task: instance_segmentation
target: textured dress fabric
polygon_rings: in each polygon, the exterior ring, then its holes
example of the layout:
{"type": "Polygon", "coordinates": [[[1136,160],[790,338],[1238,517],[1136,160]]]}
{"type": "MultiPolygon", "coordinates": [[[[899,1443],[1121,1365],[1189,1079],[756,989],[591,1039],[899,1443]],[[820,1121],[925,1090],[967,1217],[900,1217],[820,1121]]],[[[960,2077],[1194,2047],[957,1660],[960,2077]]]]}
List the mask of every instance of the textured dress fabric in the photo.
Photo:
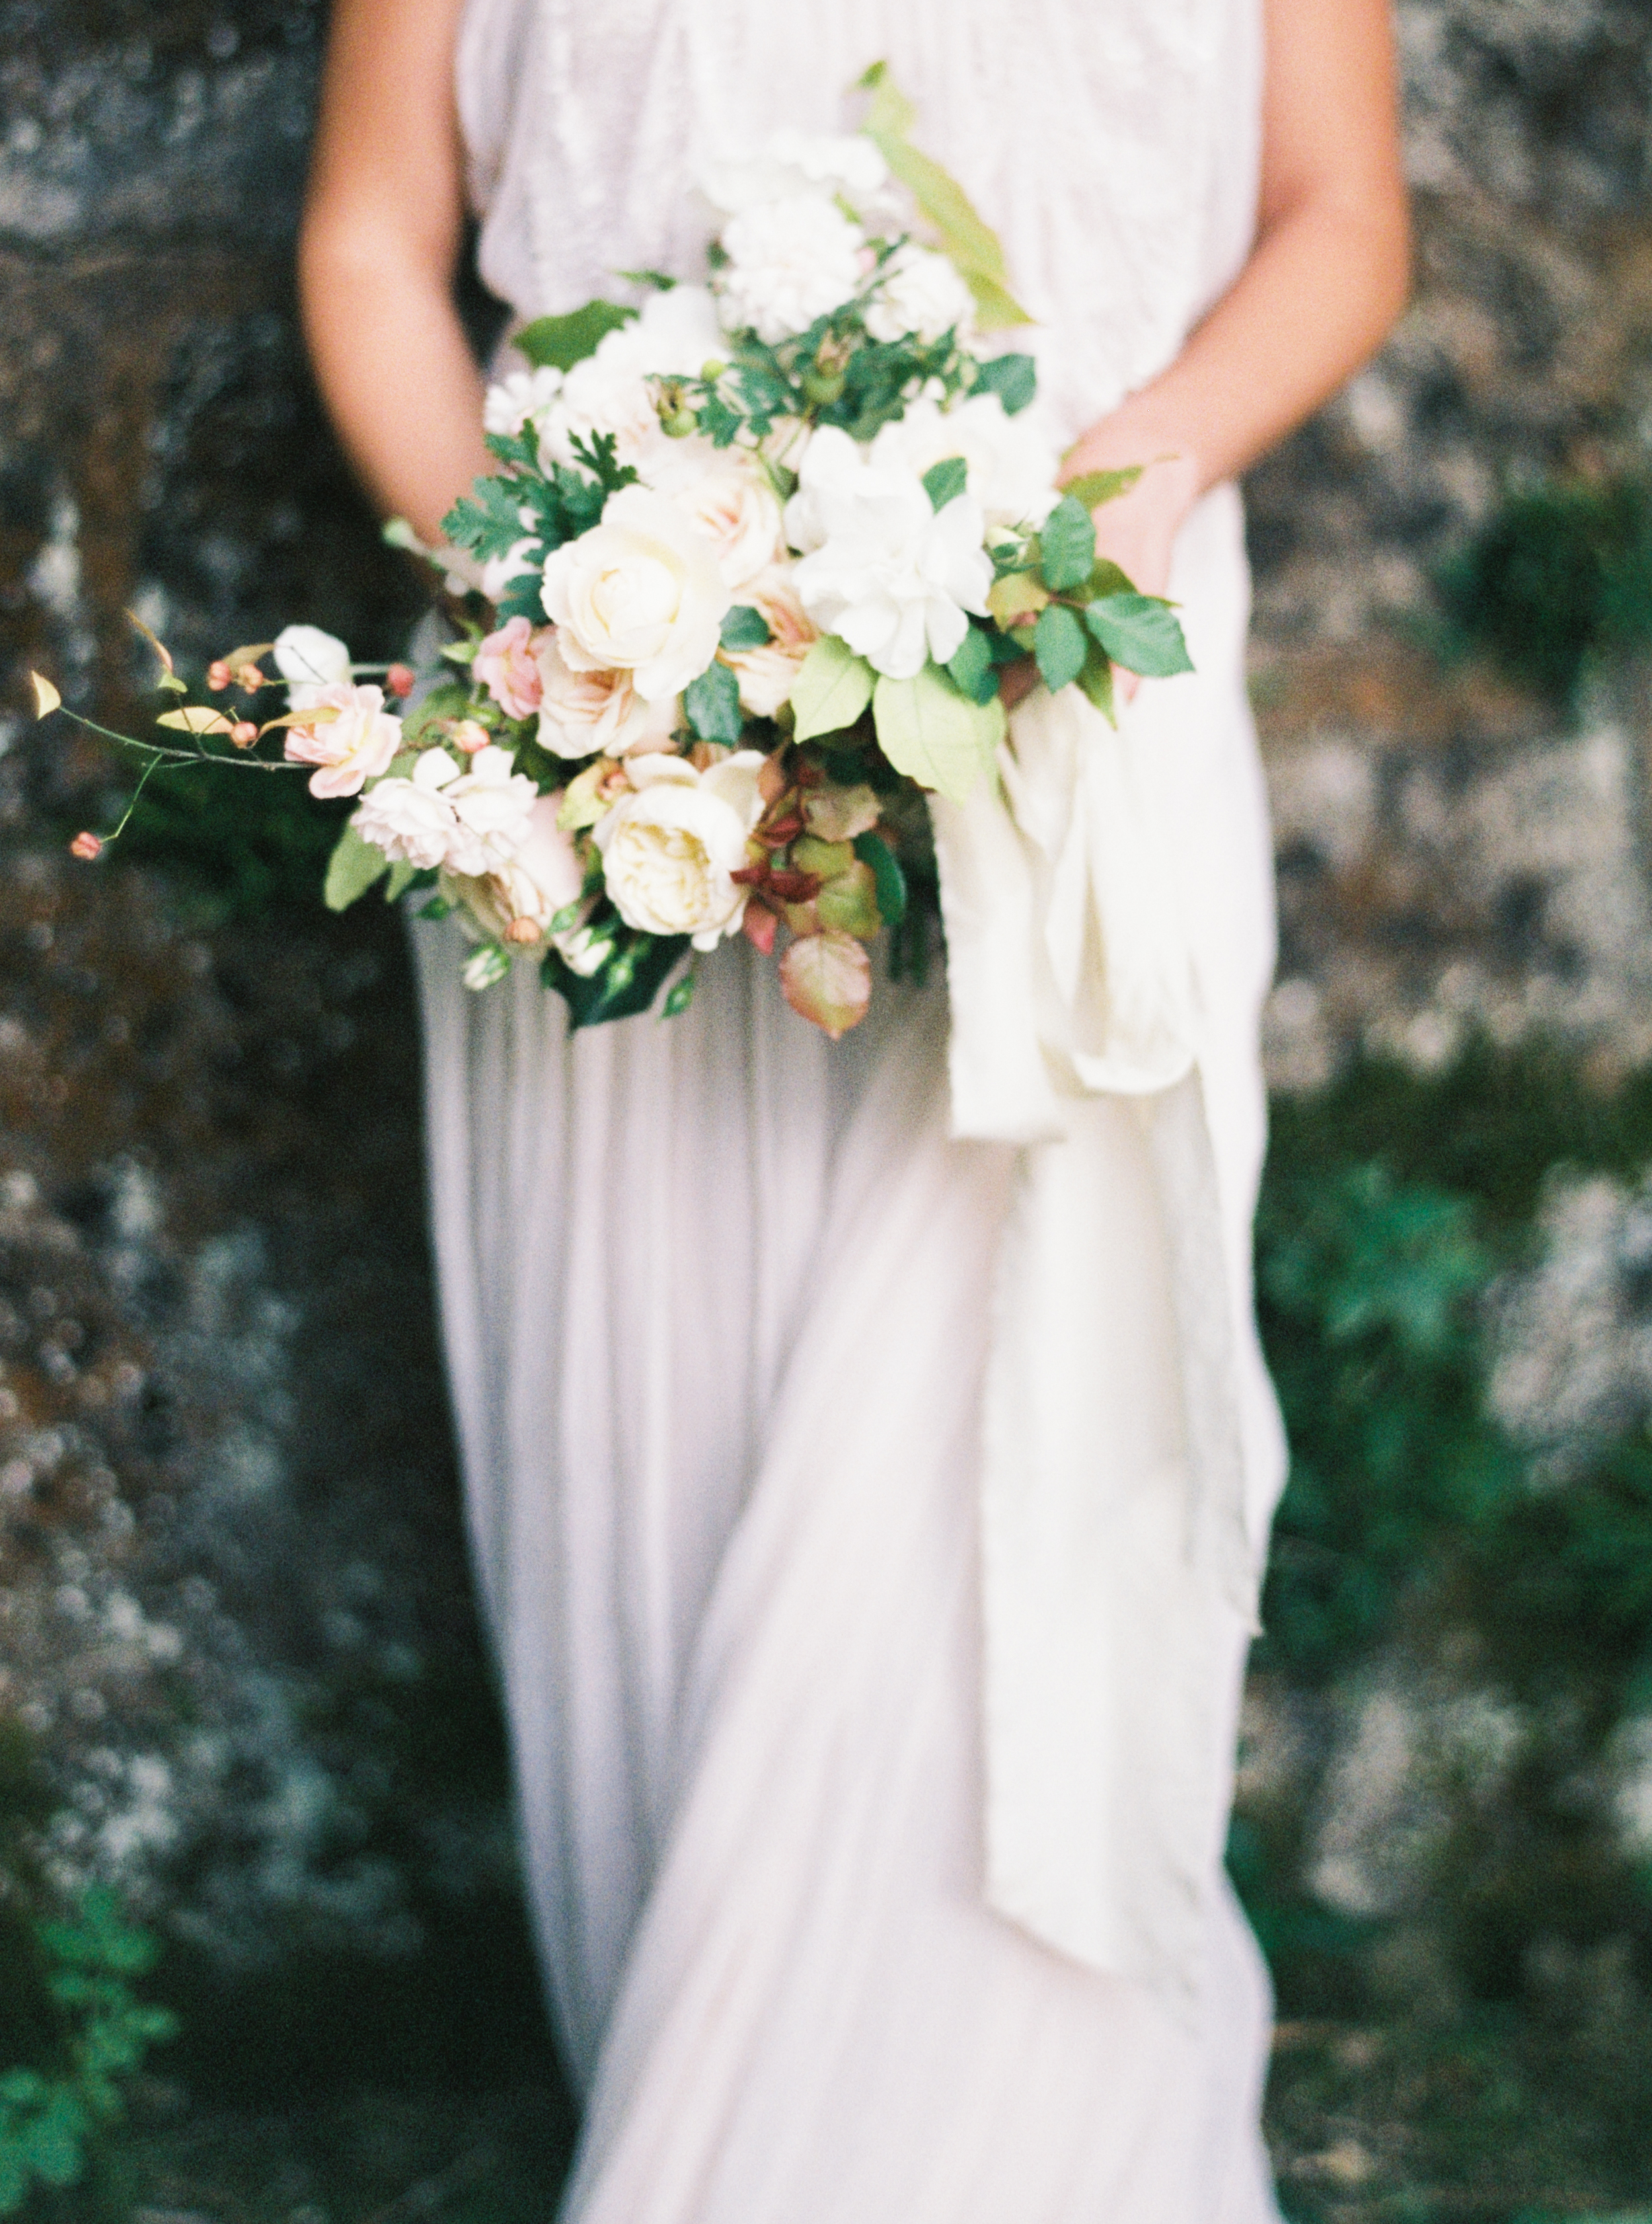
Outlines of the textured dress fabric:
{"type": "MultiPolygon", "coordinates": [[[[1052,1829],[1153,1873],[1125,1906],[1153,1902],[1157,1804],[1183,1848],[1225,1810],[1248,1618],[1229,1586],[1189,1583],[1175,1595],[1200,1632],[1178,1652],[1157,1570],[1177,1564],[1188,1368],[1163,1134],[1132,1094],[1103,1086],[1067,1106],[1058,1156],[961,1121],[945,985],[879,987],[868,1020],[835,1046],[788,1011],[770,966],[738,942],[706,960],[690,1010],[574,1035],[529,968],[481,996],[461,987],[457,934],[419,926],[431,1179],[444,1323],[478,1573],[508,1709],[530,1891],[560,2047],[586,2113],[565,2221],[631,2224],[1277,2224],[1258,2116],[1270,2025],[1266,1975],[1210,1842],[1186,1904],[1199,1947],[1190,1993],[1051,1944],[1060,1924],[1008,1920],[989,1877],[990,1814],[1039,1861],[1052,1829]],[[1011,1521],[981,1521],[988,1378],[1001,1421],[1069,1406],[1094,1513],[1082,1557],[1104,1573],[1105,1626],[1067,1667],[1110,1678],[1112,1736],[1145,1756],[1193,1717],[1160,1703],[1153,1646],[1175,1653],[1201,1734],[1147,1784],[1142,1821],[1038,1808],[1064,1763],[1059,1671],[1006,1742],[982,1655],[1011,1521]],[[1005,1317],[1021,1254],[1082,1282],[1081,1398],[1005,1317]],[[1026,1762],[1025,1797],[991,1756],[1026,1762]]],[[[523,317],[572,307],[639,267],[697,275],[709,220],[689,199],[697,163],[780,123],[842,129],[849,82],[881,56],[919,106],[918,134],[1001,232],[1058,433],[1069,436],[1163,366],[1244,259],[1254,214],[1262,51],[1254,0],[1029,0],[1012,27],[987,0],[470,0],[457,81],[487,279],[523,317]]],[[[1249,1319],[1248,1232],[1264,1134],[1255,1030],[1272,958],[1267,831],[1241,673],[1245,584],[1236,498],[1223,490],[1189,523],[1175,573],[1201,677],[1163,685],[1151,730],[1175,799],[1176,908],[1200,1021],[1195,1077],[1234,1336],[1246,1537],[1264,1535],[1281,1472],[1277,1429],[1249,1319]]]]}

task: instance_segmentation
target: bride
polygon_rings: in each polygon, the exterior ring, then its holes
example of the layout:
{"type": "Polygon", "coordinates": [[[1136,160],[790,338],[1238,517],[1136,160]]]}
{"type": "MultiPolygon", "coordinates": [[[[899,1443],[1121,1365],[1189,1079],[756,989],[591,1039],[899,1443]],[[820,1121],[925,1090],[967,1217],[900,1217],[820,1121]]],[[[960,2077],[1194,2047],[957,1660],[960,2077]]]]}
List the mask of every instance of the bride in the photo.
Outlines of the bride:
{"type": "Polygon", "coordinates": [[[951,982],[880,989],[865,1024],[835,1046],[795,1017],[744,942],[718,951],[683,1018],[640,1017],[574,1036],[532,970],[470,996],[450,930],[419,925],[431,1189],[446,1343],[478,1575],[508,1700],[529,1881],[558,2044],[585,2114],[564,2218],[594,2224],[1253,2224],[1277,2216],[1258,2120],[1270,2025],[1266,1975],[1220,1868],[1238,1693],[1283,1450],[1250,1317],[1249,1225],[1264,1138],[1256,1026],[1272,956],[1269,844],[1243,674],[1247,582],[1234,475],[1325,398],[1376,345],[1403,300],[1407,252],[1384,0],[339,0],[300,262],[304,313],[323,391],[369,488],[426,538],[487,459],[479,377],[450,300],[466,207],[479,217],[481,269],[520,320],[574,307],[640,268],[696,275],[708,227],[690,194],[701,165],[776,128],[853,129],[854,80],[880,57],[918,108],[916,133],[1001,235],[1068,473],[1144,464],[1134,490],[1097,514],[1102,553],[1180,603],[1197,672],[1136,689],[1116,738],[1085,705],[1061,745],[1042,690],[1015,707],[1005,787],[937,820],[951,982]],[[1077,939],[1060,942],[1056,883],[1081,889],[1077,939]]]}

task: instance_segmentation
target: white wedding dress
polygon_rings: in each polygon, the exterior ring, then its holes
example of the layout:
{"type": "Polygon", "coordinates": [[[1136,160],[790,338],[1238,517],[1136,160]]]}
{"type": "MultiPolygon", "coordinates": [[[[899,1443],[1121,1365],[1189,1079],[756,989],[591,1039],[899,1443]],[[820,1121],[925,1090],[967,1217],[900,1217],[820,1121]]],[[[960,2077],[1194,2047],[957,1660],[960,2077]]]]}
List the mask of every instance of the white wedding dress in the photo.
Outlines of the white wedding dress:
{"type": "MultiPolygon", "coordinates": [[[[1282,1453],[1249,1313],[1249,1227],[1264,1134],[1256,1024],[1272,959],[1269,843],[1242,670],[1246,584],[1236,496],[1221,490],[1190,521],[1175,577],[1199,677],[1145,687],[1122,739],[1080,733],[1065,774],[1096,890],[1066,983],[1113,967],[1099,1047],[1075,1016],[1047,1022],[1070,827],[960,818],[939,826],[956,987],[949,1070],[947,988],[878,985],[869,1020],[835,1046],[788,1011],[771,966],[739,941],[704,962],[691,1010],[577,1035],[530,968],[480,996],[462,988],[455,932],[416,926],[426,1022],[430,1164],[443,1312],[478,1575],[507,1696],[531,1892],[558,2039],[586,2114],[563,2217],[580,2224],[1276,2224],[1258,2113],[1270,2030],[1266,1975],[1220,1867],[1239,1685],[1282,1453]],[[1127,962],[1146,1001],[1194,1046],[1165,1060],[1125,1019],[1127,962]],[[994,841],[1032,921],[1006,976],[994,841]]],[[[525,316],[572,307],[642,266],[696,274],[708,228],[686,196],[698,161],[783,123],[843,129],[849,83],[881,55],[919,108],[917,132],[1002,233],[1014,287],[1037,319],[1042,389],[1066,437],[1163,365],[1245,257],[1255,206],[1261,54],[1257,0],[470,0],[458,51],[458,92],[489,281],[525,316]]]]}

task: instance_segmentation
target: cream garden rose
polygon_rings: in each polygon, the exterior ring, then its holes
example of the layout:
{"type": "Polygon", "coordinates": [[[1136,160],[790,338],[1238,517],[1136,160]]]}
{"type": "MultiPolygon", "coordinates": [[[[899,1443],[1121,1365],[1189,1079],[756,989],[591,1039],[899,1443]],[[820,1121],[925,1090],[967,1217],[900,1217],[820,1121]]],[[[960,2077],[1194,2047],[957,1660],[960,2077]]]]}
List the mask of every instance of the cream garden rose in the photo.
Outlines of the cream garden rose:
{"type": "Polygon", "coordinates": [[[676,695],[709,667],[717,650],[720,625],[733,600],[712,544],[669,499],[641,485],[628,485],[608,497],[599,525],[552,553],[544,566],[543,600],[547,614],[559,628],[560,654],[571,667],[628,670],[638,693],[652,704],[676,695]]]}
{"type": "Polygon", "coordinates": [[[594,939],[585,922],[596,898],[582,898],[583,868],[571,837],[557,824],[563,792],[540,796],[527,815],[526,833],[510,860],[486,878],[451,876],[451,893],[468,906],[482,926],[527,955],[553,947],[575,972],[587,975],[597,969],[608,955],[608,941],[594,939]],[[574,906],[581,914],[571,926],[553,930],[552,921],[574,906]],[[526,926],[537,931],[533,939],[524,932],[526,926]]]}
{"type": "Polygon", "coordinates": [[[716,451],[702,439],[673,443],[674,452],[651,477],[651,481],[713,545],[725,583],[737,594],[752,578],[774,563],[782,549],[782,507],[760,461],[747,453],[716,451]]]}
{"type": "Polygon", "coordinates": [[[537,635],[534,654],[539,687],[538,737],[542,746],[558,756],[575,760],[598,752],[617,756],[631,750],[661,751],[668,748],[681,713],[678,698],[673,694],[652,704],[638,692],[632,673],[623,669],[586,669],[571,665],[564,656],[558,629],[546,627],[537,635]]]}
{"type": "Polygon", "coordinates": [[[526,616],[517,615],[477,644],[471,667],[473,675],[487,687],[495,702],[513,719],[526,719],[539,710],[542,689],[533,629],[526,616]]]}
{"type": "Polygon", "coordinates": [[[641,932],[666,936],[688,935],[697,949],[707,950],[740,928],[747,894],[731,876],[747,864],[747,840],[762,812],[759,776],[766,760],[760,752],[747,750],[731,755],[703,773],[681,757],[652,755],[632,758],[626,767],[634,788],[596,826],[593,837],[603,858],[605,888],[626,924],[641,932]]]}

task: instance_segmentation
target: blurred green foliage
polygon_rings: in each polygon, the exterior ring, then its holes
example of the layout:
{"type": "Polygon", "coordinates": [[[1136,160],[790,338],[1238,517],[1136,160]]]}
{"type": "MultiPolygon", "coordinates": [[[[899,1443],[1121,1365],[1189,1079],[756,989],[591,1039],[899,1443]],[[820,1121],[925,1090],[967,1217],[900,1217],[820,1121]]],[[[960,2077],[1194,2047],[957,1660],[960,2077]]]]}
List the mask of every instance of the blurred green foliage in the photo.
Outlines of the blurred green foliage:
{"type": "Polygon", "coordinates": [[[199,925],[268,918],[295,907],[319,907],[327,862],[354,802],[318,800],[309,794],[306,779],[296,774],[185,770],[158,773],[145,787],[118,847],[128,861],[155,866],[167,873],[183,907],[199,925]]]}
{"type": "Polygon", "coordinates": [[[1602,651],[1642,650],[1652,639],[1652,488],[1636,480],[1620,479],[1600,483],[1557,483],[1515,492],[1506,499],[1465,549],[1442,566],[1436,580],[1445,610],[1461,645],[1484,651],[1515,680],[1560,704],[1573,697],[1589,658],[1602,651]]]}

